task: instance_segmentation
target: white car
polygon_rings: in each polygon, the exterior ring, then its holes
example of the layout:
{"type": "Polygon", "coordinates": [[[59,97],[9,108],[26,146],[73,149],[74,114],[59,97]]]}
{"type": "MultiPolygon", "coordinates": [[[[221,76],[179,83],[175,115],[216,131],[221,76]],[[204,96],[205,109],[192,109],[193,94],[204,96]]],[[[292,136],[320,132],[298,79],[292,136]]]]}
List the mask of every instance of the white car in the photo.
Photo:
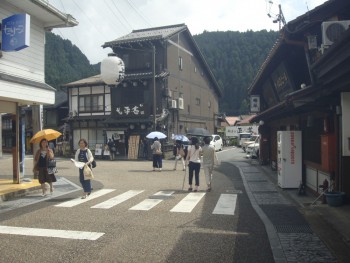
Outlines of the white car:
{"type": "Polygon", "coordinates": [[[247,157],[248,156],[252,158],[258,158],[259,156],[259,137],[257,137],[254,143],[249,144],[246,148],[247,157]]]}
{"type": "Polygon", "coordinates": [[[216,152],[217,151],[222,151],[223,147],[223,141],[221,137],[220,136],[220,135],[213,134],[212,137],[212,141],[211,139],[210,145],[214,146],[216,152]]]}

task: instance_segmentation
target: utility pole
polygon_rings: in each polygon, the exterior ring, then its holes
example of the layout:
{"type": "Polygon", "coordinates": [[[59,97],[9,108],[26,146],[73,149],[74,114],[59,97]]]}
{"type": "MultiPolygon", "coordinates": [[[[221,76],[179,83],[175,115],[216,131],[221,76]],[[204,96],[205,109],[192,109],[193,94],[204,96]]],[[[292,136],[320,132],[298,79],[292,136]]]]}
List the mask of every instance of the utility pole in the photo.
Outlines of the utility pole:
{"type": "Polygon", "coordinates": [[[156,128],[156,82],[155,73],[156,75],[155,68],[155,45],[153,45],[153,77],[153,123],[154,127],[153,129],[155,132],[156,128]]]}

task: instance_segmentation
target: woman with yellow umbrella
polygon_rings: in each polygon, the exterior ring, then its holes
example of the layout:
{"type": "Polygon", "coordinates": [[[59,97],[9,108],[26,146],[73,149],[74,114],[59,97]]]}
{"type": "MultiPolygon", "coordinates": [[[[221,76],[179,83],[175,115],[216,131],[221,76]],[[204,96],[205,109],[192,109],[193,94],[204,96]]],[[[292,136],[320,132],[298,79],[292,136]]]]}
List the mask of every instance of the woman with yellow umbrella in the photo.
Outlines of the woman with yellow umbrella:
{"type": "Polygon", "coordinates": [[[49,183],[50,187],[50,193],[53,194],[53,189],[52,182],[55,181],[54,172],[48,166],[49,159],[54,159],[54,155],[53,150],[49,148],[48,144],[48,140],[52,140],[57,138],[62,135],[60,132],[50,129],[45,129],[47,130],[42,130],[38,132],[31,138],[30,143],[36,143],[40,142],[39,145],[40,148],[37,151],[34,156],[34,165],[33,172],[38,174],[39,183],[41,184],[42,192],[42,196],[46,196],[46,190],[45,183],[49,183]]]}
{"type": "Polygon", "coordinates": [[[53,191],[53,188],[52,183],[54,176],[52,173],[49,173],[48,162],[49,159],[54,159],[54,154],[52,150],[48,147],[48,142],[45,138],[40,141],[40,147],[37,151],[34,158],[34,165],[33,172],[38,174],[38,179],[42,189],[42,196],[46,196],[46,190],[45,183],[49,183],[50,187],[50,192],[52,195],[53,191]]]}

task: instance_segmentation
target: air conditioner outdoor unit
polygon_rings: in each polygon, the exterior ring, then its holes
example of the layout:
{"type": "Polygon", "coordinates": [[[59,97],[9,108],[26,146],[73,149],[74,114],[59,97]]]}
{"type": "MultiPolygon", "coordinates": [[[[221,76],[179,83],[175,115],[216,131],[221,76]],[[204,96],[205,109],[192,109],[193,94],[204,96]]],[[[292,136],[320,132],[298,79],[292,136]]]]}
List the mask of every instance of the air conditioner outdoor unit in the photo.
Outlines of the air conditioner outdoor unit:
{"type": "Polygon", "coordinates": [[[178,101],[178,108],[180,109],[184,109],[184,102],[183,98],[179,98],[178,101]]]}
{"type": "Polygon", "coordinates": [[[323,45],[327,46],[331,45],[338,40],[343,33],[345,31],[349,28],[350,24],[350,20],[344,20],[342,21],[328,21],[324,22],[321,24],[322,34],[322,41],[323,45]]]}
{"type": "Polygon", "coordinates": [[[175,100],[171,100],[171,103],[170,108],[175,109],[177,108],[177,101],[175,100]]]}

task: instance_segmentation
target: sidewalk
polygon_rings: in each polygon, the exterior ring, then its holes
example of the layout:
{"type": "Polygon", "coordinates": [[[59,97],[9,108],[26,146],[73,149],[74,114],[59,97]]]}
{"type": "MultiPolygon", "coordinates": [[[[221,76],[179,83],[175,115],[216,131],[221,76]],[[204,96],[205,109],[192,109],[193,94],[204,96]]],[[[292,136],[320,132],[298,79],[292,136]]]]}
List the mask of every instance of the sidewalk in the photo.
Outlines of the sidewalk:
{"type": "Polygon", "coordinates": [[[318,201],[311,205],[318,198],[310,193],[302,196],[298,195],[298,189],[281,189],[277,184],[277,173],[271,170],[270,167],[259,165],[256,160],[249,160],[245,162],[236,162],[234,163],[240,170],[245,187],[248,195],[254,208],[264,223],[270,240],[270,244],[275,258],[275,262],[349,262],[350,254],[350,205],[344,205],[340,207],[331,207],[318,201]]]}

